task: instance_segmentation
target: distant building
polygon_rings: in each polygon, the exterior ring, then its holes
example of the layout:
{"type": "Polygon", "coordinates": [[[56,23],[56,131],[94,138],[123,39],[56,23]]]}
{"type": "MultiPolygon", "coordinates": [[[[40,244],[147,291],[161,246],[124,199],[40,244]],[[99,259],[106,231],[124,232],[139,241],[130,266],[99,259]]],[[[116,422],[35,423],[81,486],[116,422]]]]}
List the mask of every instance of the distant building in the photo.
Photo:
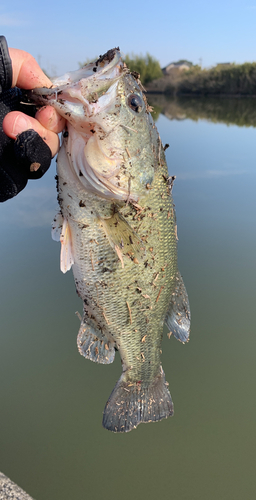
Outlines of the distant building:
{"type": "Polygon", "coordinates": [[[226,63],[218,63],[217,62],[216,67],[227,67],[233,65],[233,63],[228,62],[226,63]]]}
{"type": "Polygon", "coordinates": [[[171,63],[162,69],[163,74],[166,75],[170,74],[173,70],[186,71],[190,69],[193,65],[193,63],[186,60],[179,60],[181,61],[171,63]]]}

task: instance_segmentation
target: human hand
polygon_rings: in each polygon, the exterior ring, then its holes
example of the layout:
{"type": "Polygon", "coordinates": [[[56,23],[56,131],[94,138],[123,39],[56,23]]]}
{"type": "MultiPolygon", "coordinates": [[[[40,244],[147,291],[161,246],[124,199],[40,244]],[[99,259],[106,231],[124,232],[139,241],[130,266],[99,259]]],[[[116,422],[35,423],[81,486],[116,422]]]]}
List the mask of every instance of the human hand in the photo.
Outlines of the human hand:
{"type": "MultiPolygon", "coordinates": [[[[62,131],[65,125],[65,120],[56,112],[54,108],[49,106],[40,109],[33,118],[23,113],[17,111],[13,111],[7,114],[3,121],[3,129],[6,135],[15,140],[17,135],[29,129],[34,129],[44,140],[51,150],[53,156],[58,152],[59,146],[59,139],[57,134],[62,131]]],[[[16,87],[23,89],[33,89],[39,87],[51,87],[52,83],[49,79],[43,72],[33,57],[28,53],[18,49],[9,48],[9,52],[12,63],[12,68],[13,72],[12,79],[12,87],[16,87]]]]}
{"type": "Polygon", "coordinates": [[[62,131],[65,125],[65,120],[50,106],[43,107],[33,116],[28,116],[35,111],[34,107],[22,105],[20,101],[20,92],[18,88],[31,89],[44,86],[49,88],[52,84],[31,55],[18,49],[9,49],[9,55],[5,38],[0,36],[0,93],[0,120],[0,127],[2,122],[0,133],[0,201],[4,201],[14,196],[25,187],[29,178],[40,178],[50,166],[51,159],[57,152],[59,148],[59,142],[58,133],[62,131]],[[10,90],[10,86],[15,87],[10,90]]]}

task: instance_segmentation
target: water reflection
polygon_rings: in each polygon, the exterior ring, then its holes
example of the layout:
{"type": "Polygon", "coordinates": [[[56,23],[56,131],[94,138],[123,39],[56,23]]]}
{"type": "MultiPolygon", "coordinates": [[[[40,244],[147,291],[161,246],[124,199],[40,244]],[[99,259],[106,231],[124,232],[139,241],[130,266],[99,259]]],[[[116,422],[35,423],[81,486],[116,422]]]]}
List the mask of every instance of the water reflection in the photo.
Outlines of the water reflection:
{"type": "Polygon", "coordinates": [[[156,121],[161,113],[171,120],[179,120],[190,119],[194,121],[201,119],[205,119],[216,123],[219,122],[227,124],[234,124],[240,126],[256,126],[256,98],[229,98],[207,97],[199,97],[195,98],[187,97],[180,97],[174,98],[159,94],[148,94],[147,97],[150,105],[154,107],[154,118],[156,121]]]}
{"type": "Polygon", "coordinates": [[[83,307],[76,294],[72,274],[61,275],[59,268],[59,245],[50,239],[50,227],[57,203],[55,189],[54,164],[41,181],[33,182],[16,198],[0,206],[1,247],[0,316],[0,468],[38,500],[100,499],[113,500],[137,498],[156,499],[237,500],[255,497],[255,413],[256,345],[254,312],[256,292],[255,227],[256,198],[255,104],[255,100],[191,99],[167,100],[159,96],[150,103],[157,107],[159,115],[157,126],[162,142],[171,144],[166,153],[170,175],[176,175],[173,193],[177,213],[179,246],[179,266],[188,290],[192,313],[191,342],[184,346],[164,335],[162,358],[175,406],[175,417],[153,424],[142,425],[127,435],[113,435],[101,427],[102,409],[120,373],[120,360],[117,355],[113,366],[96,365],[78,354],[76,344],[79,321],[75,313],[83,307]]]}
{"type": "Polygon", "coordinates": [[[25,228],[48,227],[56,212],[58,206],[56,196],[56,183],[54,178],[55,170],[55,160],[53,160],[50,168],[48,171],[40,181],[30,180],[29,181],[26,187],[19,195],[4,203],[0,203],[0,226],[2,230],[6,227],[9,231],[13,231],[14,227],[25,228]]]}

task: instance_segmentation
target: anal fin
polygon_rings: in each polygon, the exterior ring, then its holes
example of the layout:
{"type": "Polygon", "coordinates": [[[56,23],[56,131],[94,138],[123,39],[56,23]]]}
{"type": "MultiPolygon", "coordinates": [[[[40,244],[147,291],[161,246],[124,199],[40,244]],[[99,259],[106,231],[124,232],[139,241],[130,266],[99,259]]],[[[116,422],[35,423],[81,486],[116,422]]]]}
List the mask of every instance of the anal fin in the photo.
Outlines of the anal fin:
{"type": "Polygon", "coordinates": [[[165,319],[165,323],[169,330],[168,338],[173,334],[175,338],[183,343],[187,343],[189,339],[190,329],[190,317],[191,319],[190,310],[188,296],[186,290],[183,280],[179,272],[178,272],[176,277],[177,283],[175,291],[172,295],[168,310],[167,315],[165,319]]]}
{"type": "Polygon", "coordinates": [[[95,327],[90,319],[86,317],[86,321],[82,320],[81,324],[77,338],[77,344],[80,354],[86,358],[98,363],[105,364],[109,364],[113,362],[115,355],[115,351],[113,342],[109,341],[105,335],[100,330],[95,327]]]}

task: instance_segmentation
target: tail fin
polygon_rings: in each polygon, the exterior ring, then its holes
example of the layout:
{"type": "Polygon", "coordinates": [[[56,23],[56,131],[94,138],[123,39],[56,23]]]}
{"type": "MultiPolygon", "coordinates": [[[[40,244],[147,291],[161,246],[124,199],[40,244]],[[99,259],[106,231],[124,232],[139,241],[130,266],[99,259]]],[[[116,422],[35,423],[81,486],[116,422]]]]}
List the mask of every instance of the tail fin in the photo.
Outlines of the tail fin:
{"type": "Polygon", "coordinates": [[[115,387],[105,407],[103,418],[103,427],[114,432],[127,432],[137,427],[140,423],[157,421],[173,415],[174,411],[171,396],[167,387],[162,367],[159,374],[150,385],[146,386],[138,382],[133,384],[124,380],[124,376],[122,375],[115,387]]]}

